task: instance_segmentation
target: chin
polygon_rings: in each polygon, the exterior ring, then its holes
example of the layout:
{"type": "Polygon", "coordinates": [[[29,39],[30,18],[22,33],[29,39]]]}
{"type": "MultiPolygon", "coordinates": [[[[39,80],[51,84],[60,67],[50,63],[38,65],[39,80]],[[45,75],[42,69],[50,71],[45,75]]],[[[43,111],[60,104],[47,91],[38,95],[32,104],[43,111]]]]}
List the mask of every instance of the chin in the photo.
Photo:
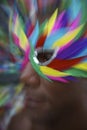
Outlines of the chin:
{"type": "MultiPolygon", "coordinates": [[[[28,107],[26,107],[28,115],[30,119],[30,120],[42,122],[47,122],[51,120],[54,120],[56,117],[56,109],[55,111],[53,107],[52,109],[52,106],[50,104],[46,103],[44,103],[44,105],[36,107],[32,107],[28,105],[28,107]]],[[[57,111],[58,111],[58,110],[57,109],[57,111]]]]}

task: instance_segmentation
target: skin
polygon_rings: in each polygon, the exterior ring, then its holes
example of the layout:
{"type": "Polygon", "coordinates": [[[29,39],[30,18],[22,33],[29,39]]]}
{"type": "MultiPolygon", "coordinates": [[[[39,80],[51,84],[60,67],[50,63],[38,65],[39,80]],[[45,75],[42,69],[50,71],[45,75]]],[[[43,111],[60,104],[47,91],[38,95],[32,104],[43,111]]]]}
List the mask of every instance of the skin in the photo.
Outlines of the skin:
{"type": "Polygon", "coordinates": [[[37,74],[32,67],[32,66],[29,62],[26,67],[21,76],[21,80],[24,84],[26,93],[25,102],[26,106],[24,110],[19,113],[12,118],[11,121],[8,126],[8,130],[53,130],[86,130],[87,128],[87,87],[86,89],[87,83],[87,79],[77,79],[80,81],[65,83],[67,84],[56,81],[50,82],[49,81],[44,79],[37,74]]]}

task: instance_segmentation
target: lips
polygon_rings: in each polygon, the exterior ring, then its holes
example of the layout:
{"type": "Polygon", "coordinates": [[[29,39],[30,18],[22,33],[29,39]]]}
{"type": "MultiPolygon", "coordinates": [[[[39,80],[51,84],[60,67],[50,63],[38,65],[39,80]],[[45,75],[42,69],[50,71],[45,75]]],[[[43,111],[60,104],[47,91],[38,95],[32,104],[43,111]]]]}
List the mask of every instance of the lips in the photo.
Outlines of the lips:
{"type": "Polygon", "coordinates": [[[26,101],[26,107],[31,108],[39,108],[43,106],[46,101],[45,99],[41,97],[31,96],[26,96],[25,101],[26,99],[25,103],[26,101]]]}

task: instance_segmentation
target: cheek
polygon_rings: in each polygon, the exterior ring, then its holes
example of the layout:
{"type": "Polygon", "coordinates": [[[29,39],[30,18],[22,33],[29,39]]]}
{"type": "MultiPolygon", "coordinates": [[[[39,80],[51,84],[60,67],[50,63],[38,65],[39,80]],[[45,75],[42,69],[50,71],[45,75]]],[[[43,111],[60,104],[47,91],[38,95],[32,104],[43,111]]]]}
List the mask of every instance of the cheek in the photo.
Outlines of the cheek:
{"type": "Polygon", "coordinates": [[[44,91],[47,98],[50,106],[52,107],[56,107],[59,103],[61,99],[60,97],[60,93],[57,87],[52,84],[53,83],[47,82],[45,82],[47,83],[43,85],[44,91]]]}
{"type": "Polygon", "coordinates": [[[72,95],[70,89],[68,88],[69,87],[64,84],[56,83],[49,83],[46,88],[46,84],[45,87],[46,90],[45,90],[47,94],[45,95],[47,95],[50,102],[51,106],[55,108],[60,109],[63,107],[64,107],[64,105],[69,103],[70,101],[71,99],[72,101],[72,95]]]}

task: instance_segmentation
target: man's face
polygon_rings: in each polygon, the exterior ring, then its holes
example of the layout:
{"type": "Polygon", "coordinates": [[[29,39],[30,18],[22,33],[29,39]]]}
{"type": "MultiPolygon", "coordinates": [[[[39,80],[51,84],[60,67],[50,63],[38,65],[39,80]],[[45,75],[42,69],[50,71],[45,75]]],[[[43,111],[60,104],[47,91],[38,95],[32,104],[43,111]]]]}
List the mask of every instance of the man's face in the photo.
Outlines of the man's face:
{"type": "Polygon", "coordinates": [[[61,116],[60,114],[66,109],[69,107],[70,103],[72,103],[75,97],[75,91],[76,87],[74,83],[63,83],[55,81],[51,82],[45,79],[44,79],[37,74],[32,67],[33,66],[29,63],[28,63],[25,69],[22,74],[21,78],[22,82],[24,82],[26,92],[26,96],[25,100],[26,104],[26,108],[29,114],[29,116],[31,119],[35,119],[46,120],[44,121],[51,119],[55,119],[60,116],[61,116]]]}

